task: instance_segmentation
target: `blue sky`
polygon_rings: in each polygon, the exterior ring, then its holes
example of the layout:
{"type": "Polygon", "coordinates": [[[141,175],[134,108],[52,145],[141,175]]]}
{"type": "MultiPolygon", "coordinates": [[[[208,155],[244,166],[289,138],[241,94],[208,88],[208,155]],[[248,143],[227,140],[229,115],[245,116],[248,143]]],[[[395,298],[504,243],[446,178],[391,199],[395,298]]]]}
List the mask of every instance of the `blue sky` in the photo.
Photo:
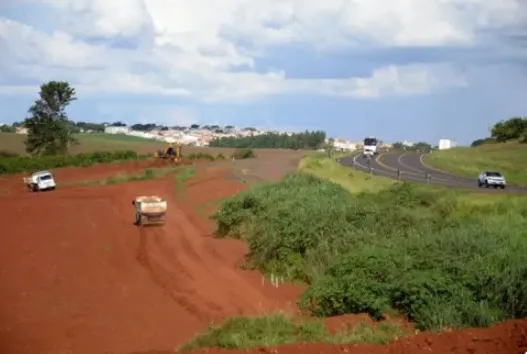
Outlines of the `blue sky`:
{"type": "Polygon", "coordinates": [[[79,98],[68,110],[72,119],[97,122],[122,120],[128,123],[151,122],[170,125],[199,124],[227,124],[289,130],[322,129],[335,137],[360,139],[367,135],[376,135],[387,141],[403,140],[437,142],[438,138],[449,137],[465,145],[486,134],[494,122],[514,116],[527,116],[527,30],[527,5],[521,0],[358,0],[261,0],[256,3],[248,0],[193,0],[38,0],[3,0],[0,5],[0,122],[8,123],[23,119],[30,104],[36,97],[39,85],[48,80],[67,80],[75,87],[79,98]]]}

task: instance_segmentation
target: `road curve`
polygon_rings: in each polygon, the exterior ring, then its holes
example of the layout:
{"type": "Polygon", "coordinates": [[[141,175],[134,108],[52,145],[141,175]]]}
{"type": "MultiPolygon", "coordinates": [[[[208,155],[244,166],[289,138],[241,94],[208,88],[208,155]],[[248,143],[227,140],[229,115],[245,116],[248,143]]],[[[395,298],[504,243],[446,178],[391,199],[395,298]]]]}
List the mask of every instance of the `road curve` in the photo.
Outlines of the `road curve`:
{"type": "MultiPolygon", "coordinates": [[[[365,158],[360,155],[353,157],[348,157],[340,158],[339,161],[342,165],[365,171],[370,173],[370,167],[372,175],[387,177],[404,181],[434,184],[451,188],[474,189],[479,189],[476,180],[477,176],[470,178],[455,175],[429,167],[423,163],[423,157],[427,154],[410,152],[392,152],[390,153],[381,154],[375,158],[365,158]]],[[[505,191],[514,192],[527,192],[527,188],[508,185],[505,191]]],[[[500,189],[499,192],[504,192],[500,189]]]]}

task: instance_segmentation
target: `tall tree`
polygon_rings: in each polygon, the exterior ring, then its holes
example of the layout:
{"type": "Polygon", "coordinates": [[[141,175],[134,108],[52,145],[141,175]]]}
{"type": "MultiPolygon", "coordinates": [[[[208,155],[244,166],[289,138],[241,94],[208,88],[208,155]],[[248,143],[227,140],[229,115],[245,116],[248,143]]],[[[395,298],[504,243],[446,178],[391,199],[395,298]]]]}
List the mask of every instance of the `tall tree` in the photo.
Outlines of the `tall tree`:
{"type": "Polygon", "coordinates": [[[76,94],[75,89],[70,86],[68,82],[56,81],[51,81],[40,86],[39,97],[27,111],[32,115],[24,120],[24,125],[28,130],[28,135],[25,143],[27,152],[33,155],[53,155],[66,153],[70,144],[78,144],[77,140],[73,138],[70,124],[66,112],[66,108],[72,101],[76,100],[76,94]]]}

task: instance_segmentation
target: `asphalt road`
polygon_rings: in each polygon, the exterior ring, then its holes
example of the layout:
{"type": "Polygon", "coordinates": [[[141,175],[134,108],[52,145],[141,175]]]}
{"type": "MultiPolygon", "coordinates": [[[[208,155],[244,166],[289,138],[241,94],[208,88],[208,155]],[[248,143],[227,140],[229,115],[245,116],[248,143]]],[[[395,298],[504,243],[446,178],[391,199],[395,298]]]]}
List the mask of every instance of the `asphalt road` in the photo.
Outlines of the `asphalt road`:
{"type": "MultiPolygon", "coordinates": [[[[473,189],[480,189],[477,184],[477,176],[470,178],[455,175],[426,166],[423,162],[423,153],[394,153],[380,154],[377,158],[363,158],[361,154],[354,157],[346,157],[339,159],[340,163],[345,166],[354,168],[369,172],[371,166],[371,173],[374,175],[392,178],[404,181],[434,184],[452,188],[473,189]]],[[[527,188],[508,185],[506,189],[495,192],[502,192],[506,191],[513,192],[527,192],[527,188]]],[[[481,189],[487,191],[486,187],[481,189]]]]}

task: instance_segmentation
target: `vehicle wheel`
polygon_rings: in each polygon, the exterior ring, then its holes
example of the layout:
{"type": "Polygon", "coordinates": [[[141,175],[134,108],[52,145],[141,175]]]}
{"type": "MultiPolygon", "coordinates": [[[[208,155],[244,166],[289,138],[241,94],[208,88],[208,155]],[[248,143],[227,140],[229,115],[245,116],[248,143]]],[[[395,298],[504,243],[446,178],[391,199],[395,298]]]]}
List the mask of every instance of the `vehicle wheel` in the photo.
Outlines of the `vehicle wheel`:
{"type": "Polygon", "coordinates": [[[505,189],[505,185],[501,185],[500,187],[501,189],[505,189]]]}
{"type": "Polygon", "coordinates": [[[32,191],[34,192],[38,192],[39,191],[39,187],[37,185],[33,185],[32,187],[32,191]]]}
{"type": "Polygon", "coordinates": [[[140,226],[141,224],[141,217],[138,212],[137,214],[136,212],[135,225],[140,226]]]}
{"type": "Polygon", "coordinates": [[[486,182],[485,183],[485,187],[488,188],[491,186],[486,182]]]}
{"type": "Polygon", "coordinates": [[[478,181],[478,187],[481,188],[482,187],[482,183],[478,181]]]}

